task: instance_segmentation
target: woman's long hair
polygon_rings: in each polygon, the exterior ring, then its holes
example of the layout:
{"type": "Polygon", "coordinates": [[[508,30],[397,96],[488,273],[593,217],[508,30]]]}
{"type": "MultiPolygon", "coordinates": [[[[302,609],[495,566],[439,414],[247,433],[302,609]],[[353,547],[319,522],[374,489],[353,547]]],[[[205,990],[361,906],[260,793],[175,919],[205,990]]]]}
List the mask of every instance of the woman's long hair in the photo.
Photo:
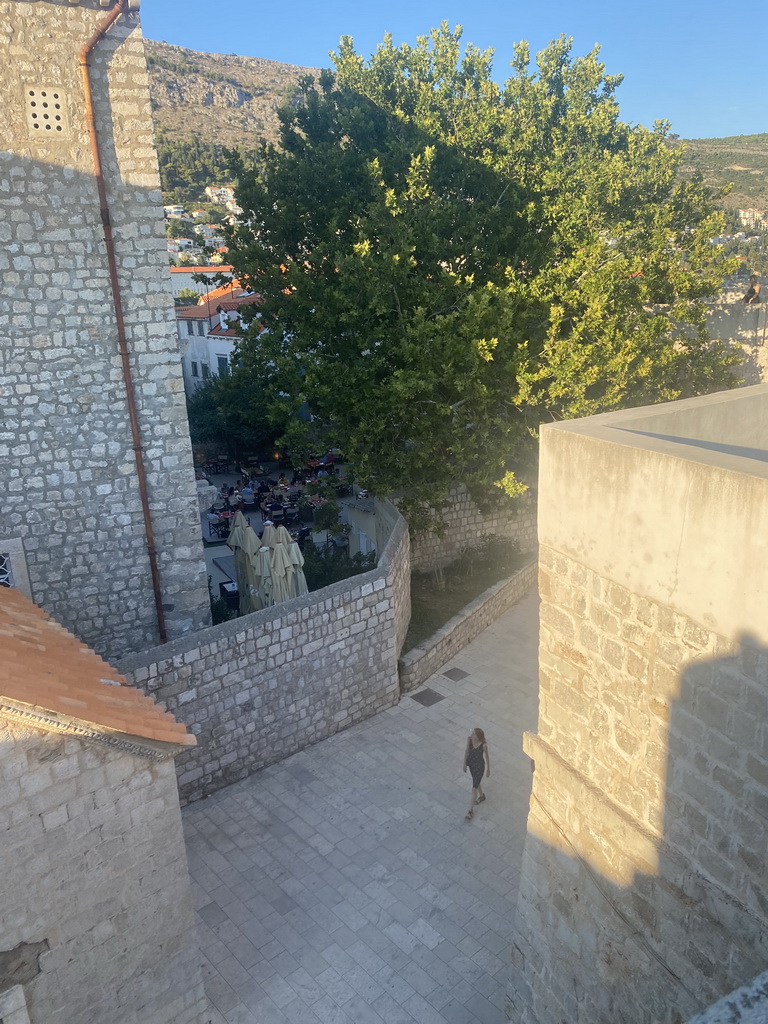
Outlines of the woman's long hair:
{"type": "Polygon", "coordinates": [[[478,727],[474,727],[474,732],[477,737],[482,745],[486,743],[485,735],[483,729],[478,727]]]}

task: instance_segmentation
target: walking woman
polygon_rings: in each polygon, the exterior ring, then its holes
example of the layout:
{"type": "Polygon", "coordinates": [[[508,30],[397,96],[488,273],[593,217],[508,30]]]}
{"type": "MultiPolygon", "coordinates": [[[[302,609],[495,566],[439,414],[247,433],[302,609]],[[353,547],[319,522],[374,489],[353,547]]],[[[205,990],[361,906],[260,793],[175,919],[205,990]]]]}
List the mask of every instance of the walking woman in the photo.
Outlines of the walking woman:
{"type": "Polygon", "coordinates": [[[483,730],[477,726],[468,737],[465,752],[463,769],[465,773],[469,767],[472,778],[472,797],[466,820],[470,821],[473,817],[473,809],[475,804],[483,802],[486,798],[481,788],[481,784],[484,772],[486,778],[490,777],[490,754],[483,730]]]}

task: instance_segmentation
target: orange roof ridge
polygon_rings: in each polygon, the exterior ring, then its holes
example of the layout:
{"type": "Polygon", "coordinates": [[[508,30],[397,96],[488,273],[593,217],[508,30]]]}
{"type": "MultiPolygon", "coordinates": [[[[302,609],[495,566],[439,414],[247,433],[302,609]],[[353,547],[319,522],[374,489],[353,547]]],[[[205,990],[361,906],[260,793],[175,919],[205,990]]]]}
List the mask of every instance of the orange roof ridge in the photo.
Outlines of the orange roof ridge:
{"type": "Polygon", "coordinates": [[[0,588],[0,634],[4,655],[0,662],[0,715],[20,716],[42,728],[69,731],[115,742],[115,732],[138,740],[126,745],[140,753],[155,757],[158,753],[141,747],[141,739],[179,746],[195,746],[196,740],[187,728],[140,690],[129,685],[125,677],[99,655],[81,642],[19,591],[12,588],[0,588]]]}
{"type": "Polygon", "coordinates": [[[171,273],[207,272],[216,273],[226,273],[230,272],[234,269],[232,265],[225,265],[187,265],[169,268],[171,273]]]}

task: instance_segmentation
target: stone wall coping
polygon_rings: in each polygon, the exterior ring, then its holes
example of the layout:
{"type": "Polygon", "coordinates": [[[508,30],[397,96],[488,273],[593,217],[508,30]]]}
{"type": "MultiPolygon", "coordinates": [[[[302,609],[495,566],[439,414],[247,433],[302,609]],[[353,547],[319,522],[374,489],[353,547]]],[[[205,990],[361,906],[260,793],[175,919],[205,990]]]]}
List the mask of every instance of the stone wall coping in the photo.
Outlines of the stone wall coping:
{"type": "Polygon", "coordinates": [[[632,448],[646,449],[663,455],[719,467],[723,470],[768,478],[768,383],[748,387],[650,406],[622,410],[556,423],[542,424],[542,433],[566,432],[632,448]]]}
{"type": "Polygon", "coordinates": [[[258,630],[263,624],[274,623],[284,618],[294,622],[300,618],[302,610],[318,606],[324,602],[340,603],[369,584],[373,590],[374,583],[385,579],[391,570],[394,554],[407,528],[407,524],[401,514],[395,509],[395,523],[375,569],[350,577],[321,589],[262,610],[205,628],[172,641],[126,657],[119,662],[120,671],[125,674],[159,663],[169,661],[198,647],[258,630]]]}

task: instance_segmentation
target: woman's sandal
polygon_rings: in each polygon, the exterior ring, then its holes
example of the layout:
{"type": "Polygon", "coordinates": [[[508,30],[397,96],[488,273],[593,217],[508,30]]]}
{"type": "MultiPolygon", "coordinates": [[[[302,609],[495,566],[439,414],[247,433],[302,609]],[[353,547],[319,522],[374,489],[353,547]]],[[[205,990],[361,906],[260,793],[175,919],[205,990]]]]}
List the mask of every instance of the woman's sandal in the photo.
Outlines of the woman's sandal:
{"type": "Polygon", "coordinates": [[[486,800],[486,796],[487,795],[483,794],[478,798],[477,803],[485,802],[484,801],[486,800]]]}
{"type": "Polygon", "coordinates": [[[473,811],[470,810],[465,816],[465,820],[469,821],[473,819],[473,811]]]}

